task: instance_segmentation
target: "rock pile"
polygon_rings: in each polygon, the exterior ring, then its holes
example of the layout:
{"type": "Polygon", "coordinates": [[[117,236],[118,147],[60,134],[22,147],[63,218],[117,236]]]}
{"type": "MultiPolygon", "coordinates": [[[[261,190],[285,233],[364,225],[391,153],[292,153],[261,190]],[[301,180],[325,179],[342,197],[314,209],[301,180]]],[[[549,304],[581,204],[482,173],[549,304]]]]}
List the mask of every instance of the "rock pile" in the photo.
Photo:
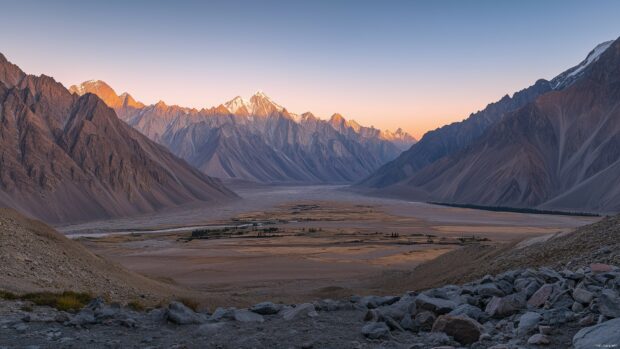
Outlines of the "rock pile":
{"type": "Polygon", "coordinates": [[[0,348],[65,346],[82,347],[161,347],[216,348],[228,347],[243,348],[436,348],[562,348],[573,347],[578,349],[612,347],[620,345],[620,269],[607,265],[593,265],[572,271],[547,268],[514,270],[459,286],[450,285],[417,293],[410,292],[400,296],[355,296],[345,300],[323,300],[295,305],[287,305],[264,302],[246,309],[219,308],[211,313],[195,311],[178,301],[146,312],[138,312],[97,299],[77,313],[68,313],[45,307],[34,307],[15,301],[0,301],[0,348]]]}
{"type": "Polygon", "coordinates": [[[356,302],[358,306],[368,308],[365,320],[371,322],[362,328],[362,334],[371,339],[389,338],[394,331],[411,331],[418,334],[429,332],[445,333],[460,346],[470,346],[474,348],[516,348],[524,345],[565,347],[571,344],[580,349],[599,347],[620,346],[620,269],[608,265],[594,264],[574,271],[564,270],[557,271],[549,268],[513,270],[494,276],[487,275],[480,280],[460,286],[450,285],[416,294],[408,293],[398,299],[381,297],[367,297],[356,302]],[[569,343],[564,342],[571,331],[580,330],[569,343]]]}

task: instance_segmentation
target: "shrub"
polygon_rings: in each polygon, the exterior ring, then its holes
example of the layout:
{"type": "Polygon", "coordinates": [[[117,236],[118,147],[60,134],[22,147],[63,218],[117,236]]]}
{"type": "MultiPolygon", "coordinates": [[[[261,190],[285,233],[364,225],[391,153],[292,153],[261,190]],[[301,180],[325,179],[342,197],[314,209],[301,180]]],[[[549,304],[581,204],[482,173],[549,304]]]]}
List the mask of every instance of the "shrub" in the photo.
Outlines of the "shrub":
{"type": "Polygon", "coordinates": [[[178,301],[182,303],[186,306],[195,311],[198,311],[199,306],[199,302],[193,299],[187,298],[182,298],[178,300],[178,301]]]}
{"type": "Polygon", "coordinates": [[[127,305],[129,308],[135,311],[141,312],[145,310],[147,308],[139,301],[136,300],[129,302],[127,305]]]}
{"type": "Polygon", "coordinates": [[[66,291],[62,293],[42,292],[38,293],[31,293],[23,295],[21,299],[30,301],[39,306],[50,306],[62,311],[76,311],[81,309],[91,301],[92,297],[88,294],[69,291],[66,291]]]}

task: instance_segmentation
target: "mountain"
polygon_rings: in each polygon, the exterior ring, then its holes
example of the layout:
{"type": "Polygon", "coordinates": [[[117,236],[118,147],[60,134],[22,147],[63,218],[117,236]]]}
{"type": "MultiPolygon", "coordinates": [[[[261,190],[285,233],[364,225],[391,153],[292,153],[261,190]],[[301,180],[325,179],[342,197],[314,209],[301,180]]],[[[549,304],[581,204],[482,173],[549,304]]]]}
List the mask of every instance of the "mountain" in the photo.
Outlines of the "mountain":
{"type": "Polygon", "coordinates": [[[195,294],[181,288],[153,280],[125,269],[119,265],[106,260],[90,251],[80,243],[70,239],[42,222],[28,218],[11,209],[0,208],[0,274],[0,290],[21,294],[36,292],[63,292],[69,290],[76,292],[86,292],[93,295],[106,297],[117,302],[126,302],[139,299],[147,304],[155,305],[163,298],[178,295],[196,296],[195,294]]]}
{"type": "Polygon", "coordinates": [[[569,86],[583,75],[586,67],[597,60],[600,55],[613,41],[609,41],[599,45],[589,53],[585,60],[576,66],[562,73],[550,81],[540,79],[531,86],[513,94],[512,98],[506,94],[500,101],[489,104],[485,109],[472,114],[465,120],[447,125],[427,133],[414,145],[408,150],[404,152],[396,159],[386,164],[357,184],[357,188],[384,188],[409,178],[425,167],[446,156],[454,153],[468,146],[477,139],[492,125],[503,119],[506,114],[515,111],[548,92],[561,90],[569,86]]]}
{"type": "MultiPolygon", "coordinates": [[[[127,125],[96,95],[88,93],[80,97],[70,92],[51,77],[27,75],[0,54],[0,193],[0,205],[17,209],[32,216],[53,223],[124,216],[152,211],[189,202],[222,200],[237,197],[217,180],[206,176],[127,125]]],[[[129,104],[128,97],[121,104],[132,108],[138,104],[129,104]]]]}
{"type": "Polygon", "coordinates": [[[299,115],[290,112],[262,92],[257,92],[247,100],[238,96],[220,106],[201,110],[167,105],[161,101],[154,105],[146,106],[129,105],[104,82],[96,81],[70,87],[78,95],[90,92],[98,95],[130,125],[151,139],[165,146],[171,151],[208,175],[223,178],[234,178],[261,182],[340,183],[357,181],[396,157],[400,152],[413,144],[415,139],[402,130],[392,133],[362,126],[337,114],[329,120],[322,120],[309,113],[299,115]]]}
{"type": "MultiPolygon", "coordinates": [[[[362,182],[384,187],[380,191],[406,193],[410,196],[426,200],[496,206],[537,207],[548,209],[613,212],[620,211],[620,111],[617,106],[620,99],[620,41],[602,43],[580,64],[547,83],[539,82],[540,88],[526,98],[532,100],[495,118],[499,120],[489,125],[484,132],[466,132],[462,129],[473,121],[467,120],[463,123],[450,125],[465,135],[470,135],[473,140],[419,167],[421,156],[412,156],[420,145],[414,145],[412,149],[362,182]],[[392,174],[400,180],[396,183],[383,180],[392,174]]],[[[418,144],[425,144],[426,135],[418,144]]]]}

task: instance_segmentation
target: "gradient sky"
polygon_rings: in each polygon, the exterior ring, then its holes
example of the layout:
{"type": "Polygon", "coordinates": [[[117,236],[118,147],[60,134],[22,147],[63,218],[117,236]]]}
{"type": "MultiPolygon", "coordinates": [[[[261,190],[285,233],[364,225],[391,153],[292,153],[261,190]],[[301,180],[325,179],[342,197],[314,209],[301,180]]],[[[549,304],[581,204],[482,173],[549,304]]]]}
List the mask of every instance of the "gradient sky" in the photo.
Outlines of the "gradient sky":
{"type": "Polygon", "coordinates": [[[424,1],[130,1],[0,1],[0,51],[28,73],[51,75],[67,86],[91,79],[103,79],[119,92],[127,91],[140,101],[151,103],[163,100],[170,104],[201,108],[217,105],[237,95],[247,97],[260,89],[293,112],[311,111],[324,119],[337,111],[365,125],[393,129],[401,127],[418,137],[427,131],[464,118],[504,95],[529,86],[539,78],[550,78],[581,61],[596,44],[620,36],[620,1],[491,1],[428,0],[424,1]]]}

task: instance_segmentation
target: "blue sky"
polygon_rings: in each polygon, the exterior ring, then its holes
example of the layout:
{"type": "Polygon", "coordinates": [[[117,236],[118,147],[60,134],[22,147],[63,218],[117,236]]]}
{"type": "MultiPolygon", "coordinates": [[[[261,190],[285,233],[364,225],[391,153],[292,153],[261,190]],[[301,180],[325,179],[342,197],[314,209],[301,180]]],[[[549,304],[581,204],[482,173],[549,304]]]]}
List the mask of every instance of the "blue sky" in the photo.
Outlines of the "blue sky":
{"type": "Polygon", "coordinates": [[[28,73],[51,75],[67,86],[91,79],[105,80],[119,92],[126,91],[147,104],[159,101],[191,107],[206,107],[220,104],[237,95],[247,97],[260,89],[293,112],[311,111],[324,119],[337,111],[364,124],[393,129],[400,126],[419,137],[425,131],[462,118],[507,94],[528,86],[539,78],[549,78],[580,62],[597,43],[620,37],[620,1],[337,1],[3,1],[0,17],[0,51],[28,73]]]}

